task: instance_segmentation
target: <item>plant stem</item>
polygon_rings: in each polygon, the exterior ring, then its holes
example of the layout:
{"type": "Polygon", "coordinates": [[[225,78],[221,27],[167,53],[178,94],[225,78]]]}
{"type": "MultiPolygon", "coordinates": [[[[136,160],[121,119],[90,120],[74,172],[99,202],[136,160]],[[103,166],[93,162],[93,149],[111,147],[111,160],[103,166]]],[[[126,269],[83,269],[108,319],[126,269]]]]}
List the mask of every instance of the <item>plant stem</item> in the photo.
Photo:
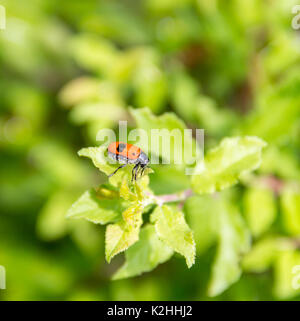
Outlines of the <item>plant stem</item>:
{"type": "Polygon", "coordinates": [[[187,198],[193,195],[193,191],[190,189],[188,189],[182,192],[172,194],[158,195],[160,196],[151,195],[152,197],[159,206],[162,206],[164,203],[177,202],[186,200],[187,198]]]}

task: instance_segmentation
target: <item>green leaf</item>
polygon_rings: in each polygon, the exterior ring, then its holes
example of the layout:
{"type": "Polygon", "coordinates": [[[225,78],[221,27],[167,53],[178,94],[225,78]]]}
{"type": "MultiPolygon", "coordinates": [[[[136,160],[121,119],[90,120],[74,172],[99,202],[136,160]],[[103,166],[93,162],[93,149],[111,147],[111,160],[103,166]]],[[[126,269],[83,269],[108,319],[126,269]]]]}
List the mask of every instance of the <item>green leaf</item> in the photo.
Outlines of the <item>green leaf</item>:
{"type": "Polygon", "coordinates": [[[288,148],[280,148],[274,145],[268,145],[264,152],[262,163],[259,169],[259,172],[266,174],[276,175],[283,178],[295,180],[294,179],[300,180],[300,168],[299,163],[293,152],[288,148]]]}
{"type": "Polygon", "coordinates": [[[113,277],[114,280],[135,276],[142,274],[144,272],[148,272],[154,269],[156,266],[169,260],[173,253],[172,249],[170,248],[164,243],[160,241],[156,233],[153,225],[149,224],[141,229],[139,241],[129,248],[125,255],[126,257],[126,261],[122,267],[117,271],[113,277]]]}
{"type": "Polygon", "coordinates": [[[189,224],[194,233],[195,240],[197,245],[197,253],[201,254],[208,248],[217,240],[218,216],[220,211],[222,211],[221,202],[216,198],[209,195],[205,195],[203,196],[195,196],[188,198],[184,205],[184,212],[186,213],[186,217],[189,224]]]}
{"type": "Polygon", "coordinates": [[[145,186],[140,186],[140,182],[137,181],[134,186],[135,193],[134,191],[134,193],[130,190],[126,180],[124,180],[120,188],[120,196],[125,200],[129,201],[129,206],[122,214],[124,220],[131,225],[135,225],[138,224],[141,215],[145,206],[149,204],[148,200],[148,196],[144,193],[143,188],[145,186]]]}
{"type": "Polygon", "coordinates": [[[193,162],[193,157],[197,150],[196,142],[189,136],[184,140],[184,131],[186,127],[183,121],[177,117],[174,113],[165,113],[160,116],[156,116],[147,108],[143,108],[141,109],[132,109],[130,110],[137,124],[137,127],[147,132],[147,137],[143,137],[142,134],[139,144],[145,152],[150,152],[155,155],[163,158],[168,163],[175,164],[173,163],[179,164],[193,162]],[[159,135],[161,136],[161,143],[159,141],[151,141],[151,129],[157,130],[159,135]]]}
{"type": "Polygon", "coordinates": [[[299,278],[300,270],[300,255],[298,251],[292,249],[288,249],[281,252],[278,256],[275,263],[274,270],[274,279],[275,277],[274,284],[273,293],[277,299],[289,299],[296,296],[300,294],[299,278]]]}
{"type": "Polygon", "coordinates": [[[263,233],[268,230],[271,225],[274,221],[276,216],[276,206],[275,199],[274,195],[272,191],[268,189],[259,187],[253,187],[247,189],[244,195],[244,204],[246,220],[251,231],[254,236],[259,236],[263,233]]]}
{"type": "Polygon", "coordinates": [[[115,63],[118,57],[118,52],[111,42],[95,35],[82,34],[73,38],[70,46],[71,52],[79,65],[89,70],[94,71],[108,75],[115,63]]]}
{"type": "MultiPolygon", "coordinates": [[[[113,165],[109,164],[106,154],[107,150],[107,145],[102,145],[98,147],[90,147],[81,149],[78,153],[79,156],[83,156],[88,157],[92,159],[93,163],[99,170],[103,172],[107,175],[109,175],[114,172],[114,170],[118,167],[113,165]]],[[[128,169],[124,168],[125,169],[120,170],[114,175],[109,179],[110,183],[115,186],[119,185],[123,180],[125,178],[129,179],[130,175],[128,169]]]]}
{"type": "Polygon", "coordinates": [[[190,188],[190,176],[186,175],[185,170],[176,166],[172,165],[150,165],[156,170],[152,176],[151,174],[150,186],[153,191],[157,194],[169,194],[179,192],[190,188]]]}
{"type": "Polygon", "coordinates": [[[282,193],[280,201],[281,201],[281,205],[283,214],[283,220],[284,226],[287,232],[291,235],[299,236],[300,232],[300,192],[296,191],[291,188],[285,188],[283,192],[282,193]]]}
{"type": "Polygon", "coordinates": [[[126,250],[137,241],[138,241],[139,237],[140,227],[142,223],[141,216],[138,224],[134,226],[122,220],[117,223],[108,225],[106,229],[105,238],[105,253],[108,264],[114,256],[126,250]]]}
{"type": "Polygon", "coordinates": [[[135,202],[125,210],[122,215],[124,220],[129,224],[131,225],[135,225],[138,224],[139,218],[142,213],[143,209],[142,203],[141,205],[140,202],[135,202]]]}
{"type": "Polygon", "coordinates": [[[93,147],[83,148],[77,152],[79,156],[84,156],[90,158],[95,166],[107,175],[112,174],[110,173],[114,170],[114,166],[108,164],[105,152],[107,151],[107,145],[104,144],[98,147],[93,147]]]}
{"type": "Polygon", "coordinates": [[[209,283],[208,296],[215,296],[220,294],[239,279],[241,275],[240,260],[241,255],[249,250],[250,244],[250,235],[240,214],[231,205],[226,202],[223,203],[223,211],[219,214],[218,234],[219,232],[218,239],[219,237],[217,252],[212,269],[212,275],[209,283]]]}
{"type": "Polygon", "coordinates": [[[64,86],[61,90],[59,94],[59,99],[62,105],[69,106],[75,105],[83,102],[93,100],[99,98],[99,87],[101,83],[97,78],[87,77],[80,77],[71,81],[64,86]]]}
{"type": "Polygon", "coordinates": [[[121,213],[125,210],[125,206],[120,198],[112,197],[116,195],[111,193],[105,196],[101,195],[102,194],[92,189],[85,192],[72,206],[67,213],[67,217],[76,219],[83,218],[94,223],[99,224],[106,224],[111,222],[115,222],[121,218],[121,213]]]}
{"type": "Polygon", "coordinates": [[[276,237],[268,237],[261,240],[254,244],[250,251],[245,255],[243,259],[242,264],[244,270],[250,272],[256,272],[258,273],[263,272],[270,268],[274,261],[277,255],[280,248],[280,240],[276,237]]]}
{"type": "Polygon", "coordinates": [[[222,190],[236,183],[241,175],[245,174],[258,168],[261,162],[261,156],[262,148],[267,145],[265,142],[257,137],[252,137],[247,136],[243,137],[224,138],[219,145],[206,154],[204,162],[199,163],[195,169],[195,173],[192,178],[192,186],[195,192],[200,194],[207,193],[212,193],[218,190],[222,190]]]}
{"type": "MultiPolygon", "coordinates": [[[[107,175],[111,174],[116,168],[117,167],[109,163],[107,157],[107,145],[104,144],[98,147],[90,147],[81,149],[78,153],[79,156],[83,156],[88,157],[92,160],[94,165],[101,171],[105,173],[107,175]]],[[[124,178],[130,179],[129,178],[129,171],[125,168],[121,170],[120,170],[114,175],[109,179],[109,180],[111,184],[116,186],[122,182],[124,178]]]]}
{"type": "Polygon", "coordinates": [[[193,233],[187,224],[184,217],[183,213],[168,206],[164,205],[161,207],[157,206],[151,217],[151,221],[155,222],[155,226],[156,232],[160,239],[164,242],[175,251],[179,253],[185,257],[187,265],[190,268],[194,264],[195,260],[196,248],[193,233]]]}

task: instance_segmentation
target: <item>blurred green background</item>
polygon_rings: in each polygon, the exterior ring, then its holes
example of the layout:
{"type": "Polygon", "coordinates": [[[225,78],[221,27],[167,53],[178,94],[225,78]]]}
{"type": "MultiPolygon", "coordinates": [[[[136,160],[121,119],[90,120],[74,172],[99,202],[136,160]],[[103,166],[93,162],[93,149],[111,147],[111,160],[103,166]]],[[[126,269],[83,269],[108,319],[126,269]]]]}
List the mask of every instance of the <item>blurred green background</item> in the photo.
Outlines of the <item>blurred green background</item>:
{"type": "MultiPolygon", "coordinates": [[[[300,264],[300,126],[300,34],[292,28],[292,8],[298,1],[224,0],[121,0],[63,0],[0,0],[6,9],[7,28],[0,32],[0,265],[5,266],[7,274],[7,290],[0,290],[0,300],[265,300],[300,299],[300,293],[291,288],[293,266],[300,264]],[[257,135],[268,142],[261,167],[253,179],[233,188],[235,198],[231,201],[238,205],[252,233],[252,249],[242,262],[243,273],[238,281],[217,297],[207,296],[207,285],[216,248],[202,222],[214,209],[209,200],[200,207],[189,202],[185,211],[197,241],[197,261],[191,269],[187,269],[184,260],[176,256],[153,271],[131,279],[111,281],[110,277],[123,261],[122,255],[107,265],[104,258],[104,228],[85,221],[65,220],[65,212],[84,190],[105,181],[105,177],[87,161],[76,156],[80,147],[97,145],[95,139],[97,130],[105,127],[116,128],[119,119],[127,119],[135,127],[128,111],[129,106],[136,108],[147,106],[156,114],[173,111],[186,122],[189,128],[205,128],[205,149],[213,146],[225,136],[238,135],[257,135]]],[[[185,177],[177,177],[162,168],[154,174],[151,184],[156,193],[162,194],[185,188],[185,177]]]]}

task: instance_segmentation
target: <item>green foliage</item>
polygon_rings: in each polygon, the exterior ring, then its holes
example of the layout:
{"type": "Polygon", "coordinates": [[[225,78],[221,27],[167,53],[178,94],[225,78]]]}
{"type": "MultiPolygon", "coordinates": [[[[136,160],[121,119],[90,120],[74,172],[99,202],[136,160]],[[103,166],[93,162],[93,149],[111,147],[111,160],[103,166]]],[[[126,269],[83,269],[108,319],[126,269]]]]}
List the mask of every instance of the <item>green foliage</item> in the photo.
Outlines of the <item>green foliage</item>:
{"type": "Polygon", "coordinates": [[[272,1],[272,9],[269,2],[237,0],[231,1],[171,0],[113,1],[1,0],[7,12],[7,28],[0,31],[0,245],[0,262],[7,270],[7,289],[0,292],[0,300],[300,300],[299,277],[300,211],[299,199],[300,183],[300,85],[298,32],[291,27],[291,9],[298,1],[272,1]],[[118,166],[105,161],[107,145],[97,146],[96,133],[105,127],[117,132],[118,120],[128,120],[128,130],[136,129],[139,134],[155,129],[161,130],[162,142],[167,140],[166,129],[175,131],[169,149],[150,147],[151,139],[131,137],[131,142],[142,148],[148,155],[160,158],[164,164],[153,165],[135,185],[131,183],[132,164],[107,178],[118,166]],[[197,146],[193,135],[181,139],[184,129],[204,128],[205,146],[197,146]],[[178,155],[181,149],[196,157],[188,157],[178,164],[178,155]],[[75,154],[82,147],[78,155],[90,158],[91,162],[75,154]],[[187,168],[194,175],[186,175],[187,168]]]}
{"type": "MultiPolygon", "coordinates": [[[[126,256],[126,263],[116,275],[118,279],[123,277],[136,275],[155,267],[160,263],[166,261],[171,255],[169,249],[154,261],[152,261],[158,242],[149,233],[149,240],[154,244],[146,246],[147,236],[144,240],[140,239],[140,229],[143,223],[143,212],[150,204],[157,205],[151,214],[147,229],[155,228],[156,237],[168,248],[184,256],[188,267],[192,266],[195,262],[196,248],[193,232],[185,221],[184,213],[174,206],[163,205],[164,201],[154,194],[148,186],[149,178],[147,173],[137,182],[131,184],[131,174],[127,168],[110,178],[110,189],[103,187],[94,192],[88,191],[71,207],[67,216],[75,218],[84,218],[95,223],[105,224],[117,220],[114,224],[109,224],[106,229],[105,240],[105,247],[106,259],[109,263],[113,257],[137,244],[126,256]],[[149,255],[140,258],[141,246],[145,246],[145,252],[150,251],[149,255]],[[132,262],[141,261],[136,267],[132,267],[132,262]],[[121,208],[126,201],[126,209],[121,208]]],[[[237,281],[241,275],[240,256],[248,250],[250,237],[249,233],[238,211],[226,200],[214,200],[216,212],[207,222],[207,243],[218,241],[218,249],[212,271],[212,275],[209,288],[209,296],[215,296],[221,293],[233,283],[237,281]]],[[[203,188],[212,193],[216,189],[206,189],[207,181],[224,188],[237,182],[238,177],[255,169],[259,166],[261,159],[261,150],[265,143],[256,137],[239,137],[224,139],[220,144],[207,154],[208,159],[206,165],[212,168],[219,165],[221,173],[216,175],[216,171],[208,171],[205,175],[206,179],[200,179],[196,175],[192,175],[191,184],[195,183],[195,177],[198,178],[200,186],[198,190],[203,188]]],[[[184,124],[171,114],[166,114],[160,118],[153,116],[148,108],[141,110],[131,110],[137,121],[138,128],[152,129],[156,126],[160,128],[184,129],[184,124]]],[[[98,169],[108,175],[116,168],[108,162],[106,155],[107,144],[102,146],[85,148],[80,151],[78,155],[89,157],[98,169]]],[[[194,212],[193,205],[189,204],[187,212],[194,212]]],[[[174,143],[171,147],[171,152],[178,146],[174,143]]],[[[180,193],[175,201],[181,200],[180,193]]],[[[199,199],[200,205],[203,199],[199,199]]],[[[211,207],[206,211],[212,211],[211,207]]]]}
{"type": "Polygon", "coordinates": [[[273,291],[276,298],[283,299],[288,299],[297,295],[299,295],[300,291],[299,286],[298,288],[298,283],[293,280],[297,275],[294,271],[295,267],[299,267],[300,263],[300,256],[299,252],[292,249],[287,249],[282,251],[281,255],[277,256],[274,266],[275,282],[273,291]],[[296,284],[296,287],[292,287],[296,284]]]}
{"type": "Polygon", "coordinates": [[[152,215],[151,221],[155,222],[155,229],[157,234],[159,238],[163,241],[171,248],[175,251],[183,255],[186,259],[187,266],[190,267],[194,264],[195,260],[195,253],[196,251],[194,238],[193,233],[185,221],[183,213],[175,209],[175,210],[168,206],[164,205],[164,206],[156,208],[152,215]]]}
{"type": "Polygon", "coordinates": [[[290,188],[286,188],[282,193],[281,198],[281,202],[283,214],[283,222],[287,233],[291,235],[299,235],[300,231],[300,196],[299,192],[294,190],[290,188]]]}
{"type": "Polygon", "coordinates": [[[153,225],[148,224],[144,227],[141,230],[138,242],[129,249],[126,253],[126,261],[114,275],[113,278],[115,280],[139,275],[144,272],[147,272],[152,270],[158,265],[168,260],[172,256],[173,252],[167,245],[160,240],[157,234],[153,225]]]}
{"type": "Polygon", "coordinates": [[[276,213],[276,205],[274,196],[272,191],[268,189],[264,188],[258,188],[254,187],[249,189],[245,192],[244,197],[245,214],[247,222],[252,233],[255,237],[259,236],[269,229],[275,219],[276,213]]]}
{"type": "Polygon", "coordinates": [[[192,151],[196,151],[196,144],[191,136],[185,139],[184,130],[187,128],[182,120],[172,113],[165,113],[158,117],[152,114],[148,108],[141,109],[131,109],[131,112],[136,122],[138,129],[146,131],[147,135],[145,138],[142,134],[140,144],[142,149],[157,156],[159,156],[166,161],[166,164],[181,164],[183,161],[187,164],[192,161],[192,151]],[[155,130],[162,135],[162,144],[158,141],[152,141],[151,130],[155,130]],[[180,155],[188,155],[187,159],[181,160],[180,155]],[[145,147],[150,148],[149,152],[145,147]]]}
{"type": "MultiPolygon", "coordinates": [[[[117,223],[108,225],[106,229],[105,240],[106,250],[105,248],[106,255],[106,259],[109,263],[113,257],[117,254],[127,249],[137,241],[138,241],[140,229],[140,223],[136,226],[131,225],[125,221],[120,221],[117,223]]],[[[141,218],[140,221],[141,223],[141,218]]]]}
{"type": "Polygon", "coordinates": [[[255,272],[263,272],[267,270],[272,266],[280,248],[280,240],[274,236],[270,236],[263,239],[258,242],[253,246],[251,250],[243,259],[243,267],[246,271],[255,272]]]}
{"type": "Polygon", "coordinates": [[[96,224],[107,224],[116,221],[120,218],[122,212],[125,208],[122,201],[117,193],[100,187],[97,191],[93,190],[89,190],[84,193],[72,206],[68,211],[67,216],[69,218],[77,218],[75,219],[83,218],[96,224]]]}
{"type": "Polygon", "coordinates": [[[233,283],[237,281],[242,273],[240,265],[240,257],[250,249],[250,234],[246,227],[246,226],[239,213],[231,204],[224,203],[218,219],[218,244],[217,253],[212,270],[212,277],[209,286],[209,296],[215,296],[221,293],[233,283]]]}
{"type": "Polygon", "coordinates": [[[210,195],[203,196],[193,196],[187,199],[184,205],[184,211],[186,214],[187,220],[192,230],[194,231],[195,241],[197,245],[197,253],[202,254],[211,246],[213,245],[217,238],[218,232],[218,218],[219,214],[222,209],[219,199],[210,195]]]}
{"type": "Polygon", "coordinates": [[[197,165],[192,181],[193,188],[198,194],[208,193],[212,193],[216,191],[222,190],[236,183],[239,177],[258,168],[261,162],[261,150],[266,145],[264,141],[256,137],[235,137],[233,138],[227,138],[222,141],[219,146],[209,151],[205,156],[205,160],[197,165]]]}

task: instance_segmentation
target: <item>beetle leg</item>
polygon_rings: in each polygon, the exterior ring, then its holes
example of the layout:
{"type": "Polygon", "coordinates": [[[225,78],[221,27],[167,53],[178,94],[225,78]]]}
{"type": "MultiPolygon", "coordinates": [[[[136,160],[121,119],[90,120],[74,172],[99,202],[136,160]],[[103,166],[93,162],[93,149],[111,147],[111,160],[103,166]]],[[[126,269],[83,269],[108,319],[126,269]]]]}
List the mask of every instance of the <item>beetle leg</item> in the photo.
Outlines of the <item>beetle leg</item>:
{"type": "Polygon", "coordinates": [[[135,180],[137,180],[137,175],[140,168],[140,166],[141,165],[137,164],[137,168],[135,172],[135,180]]]}
{"type": "Polygon", "coordinates": [[[141,171],[141,175],[142,177],[147,166],[143,166],[141,171]]]}
{"type": "Polygon", "coordinates": [[[132,175],[131,182],[133,182],[133,179],[136,180],[136,174],[139,164],[137,164],[133,167],[132,171],[132,175]]]}
{"type": "Polygon", "coordinates": [[[107,176],[109,177],[114,176],[112,175],[116,174],[117,171],[122,168],[126,166],[128,164],[124,164],[120,166],[114,171],[114,172],[107,176]]]}
{"type": "Polygon", "coordinates": [[[132,171],[131,184],[133,181],[134,175],[135,167],[133,167],[132,171]]]}
{"type": "Polygon", "coordinates": [[[139,176],[139,174],[141,167],[139,163],[136,170],[136,180],[139,176]]]}

